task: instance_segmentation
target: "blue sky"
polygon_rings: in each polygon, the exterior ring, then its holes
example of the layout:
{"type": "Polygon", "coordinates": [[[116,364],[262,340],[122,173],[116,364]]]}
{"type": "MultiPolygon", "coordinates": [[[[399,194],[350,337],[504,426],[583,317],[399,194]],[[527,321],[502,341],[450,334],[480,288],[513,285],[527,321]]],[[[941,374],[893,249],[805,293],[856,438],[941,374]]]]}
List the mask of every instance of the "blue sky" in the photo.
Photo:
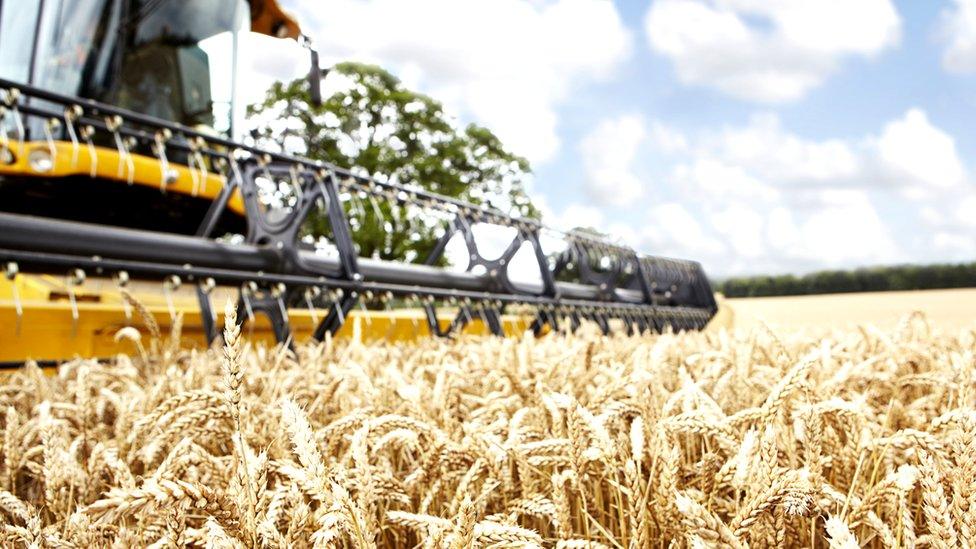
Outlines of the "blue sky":
{"type": "MultiPolygon", "coordinates": [[[[513,149],[531,159],[536,173],[531,192],[557,226],[593,225],[646,252],[699,259],[713,276],[811,270],[888,263],[976,260],[976,191],[971,159],[976,157],[976,0],[865,0],[481,0],[290,0],[284,4],[300,17],[328,63],[348,58],[379,63],[396,72],[407,84],[442,100],[461,122],[475,121],[495,130],[513,149]]],[[[254,67],[265,77],[284,77],[304,68],[301,59],[290,63],[277,47],[263,41],[254,56],[254,67]]]]}

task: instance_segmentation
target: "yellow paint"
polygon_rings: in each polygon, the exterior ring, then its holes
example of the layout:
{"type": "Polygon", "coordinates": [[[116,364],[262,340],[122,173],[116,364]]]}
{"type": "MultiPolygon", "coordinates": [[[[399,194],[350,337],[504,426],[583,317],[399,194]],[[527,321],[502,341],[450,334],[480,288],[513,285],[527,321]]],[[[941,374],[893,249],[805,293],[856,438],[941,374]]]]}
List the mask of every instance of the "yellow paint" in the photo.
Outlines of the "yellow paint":
{"type": "MultiPolygon", "coordinates": [[[[69,359],[76,356],[105,358],[118,353],[134,353],[130,343],[115,343],[114,334],[127,325],[143,326],[135,312],[129,320],[119,293],[110,280],[91,280],[76,290],[78,321],[74,322],[67,288],[62,278],[51,276],[18,275],[14,283],[0,278],[0,363],[17,363],[29,359],[44,361],[69,359]],[[23,311],[19,331],[13,290],[15,284],[23,311]]],[[[409,341],[430,337],[424,312],[416,309],[402,309],[393,311],[352,311],[337,338],[357,338],[363,341],[409,341]]],[[[206,344],[197,302],[191,288],[184,288],[172,297],[173,313],[183,313],[182,343],[184,347],[203,348],[206,344]]],[[[164,335],[168,336],[172,324],[169,303],[158,284],[132,282],[129,288],[154,316],[164,335]]],[[[306,309],[291,309],[289,315],[295,340],[301,342],[309,339],[319,319],[324,317],[328,310],[316,310],[315,317],[306,309]]],[[[245,324],[244,332],[249,341],[273,344],[274,340],[269,321],[259,314],[253,323],[245,324]]],[[[502,318],[506,334],[517,338],[528,329],[532,318],[524,315],[506,315],[502,318]]],[[[726,300],[720,300],[720,311],[708,328],[734,328],[734,316],[726,300]]],[[[211,300],[215,310],[221,313],[227,298],[236,299],[236,289],[217,288],[211,300]]],[[[474,335],[487,335],[488,331],[477,314],[463,333],[474,335]]],[[[455,311],[439,310],[441,328],[446,328],[454,317],[455,311]]],[[[222,326],[222,314],[218,314],[218,326],[222,326]]]]}
{"type": "MultiPolygon", "coordinates": [[[[131,176],[132,183],[142,186],[158,188],[162,192],[173,192],[213,200],[224,187],[224,176],[210,172],[205,176],[200,169],[192,170],[186,166],[172,163],[168,166],[175,178],[170,184],[164,185],[161,162],[157,158],[136,154],[130,154],[133,169],[130,175],[128,163],[116,148],[94,147],[95,157],[93,162],[88,146],[82,142],[76,147],[70,142],[58,141],[23,142],[12,142],[8,148],[15,157],[13,164],[0,164],[0,175],[19,175],[43,177],[47,179],[81,175],[91,176],[94,171],[94,178],[112,181],[126,185],[131,176]],[[35,151],[50,153],[52,145],[55,151],[53,168],[45,172],[34,170],[29,163],[30,155],[35,151]]],[[[227,208],[244,216],[244,203],[239,193],[234,193],[227,208]]]]}
{"type": "MultiPolygon", "coordinates": [[[[11,282],[0,279],[0,362],[21,362],[29,358],[42,361],[69,359],[73,357],[107,357],[121,352],[128,353],[135,352],[130,343],[115,343],[113,334],[126,325],[142,326],[134,311],[132,320],[127,319],[119,294],[105,281],[100,290],[93,281],[77,291],[78,321],[74,321],[66,287],[57,278],[20,275],[15,279],[23,310],[19,333],[16,328],[18,323],[11,282]]],[[[422,310],[407,309],[392,311],[353,311],[336,337],[343,338],[358,337],[364,341],[408,341],[431,336],[422,310]]],[[[174,298],[174,312],[182,312],[184,316],[182,334],[184,347],[204,348],[206,342],[196,301],[185,294],[174,298]]],[[[141,291],[144,287],[134,287],[137,297],[146,305],[160,325],[164,335],[168,335],[171,325],[170,311],[165,298],[160,292],[141,291]]],[[[317,319],[313,319],[311,311],[293,308],[289,312],[294,338],[299,342],[308,340],[316,324],[328,311],[316,311],[317,319]]],[[[265,317],[258,315],[253,323],[245,324],[244,332],[248,340],[273,344],[274,340],[270,325],[265,317]]],[[[507,314],[502,320],[508,334],[521,334],[528,327],[529,319],[507,314]]],[[[477,316],[463,333],[483,336],[489,332],[477,316]]],[[[226,291],[212,299],[215,309],[222,312],[224,301],[232,293],[226,291]]],[[[441,311],[440,322],[444,328],[454,316],[448,311],[441,311]]],[[[218,319],[218,326],[222,326],[222,313],[218,319]]]]}

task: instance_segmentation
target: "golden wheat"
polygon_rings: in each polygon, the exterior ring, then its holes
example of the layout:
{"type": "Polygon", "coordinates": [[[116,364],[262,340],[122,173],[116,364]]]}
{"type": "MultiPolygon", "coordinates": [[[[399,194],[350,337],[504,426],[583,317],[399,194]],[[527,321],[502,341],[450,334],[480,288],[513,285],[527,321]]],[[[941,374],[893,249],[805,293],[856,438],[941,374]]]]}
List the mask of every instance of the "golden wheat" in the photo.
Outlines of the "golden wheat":
{"type": "Polygon", "coordinates": [[[894,546],[976,547],[976,416],[974,382],[975,331],[943,334],[912,314],[891,334],[869,327],[847,332],[774,334],[766,327],[754,331],[605,337],[589,327],[574,335],[552,334],[544,338],[426,340],[414,345],[328,341],[291,350],[249,345],[236,325],[234,307],[227,307],[224,346],[205,351],[179,350],[179,327],[165,339],[144,306],[128,298],[147,326],[145,334],[125,327],[116,340],[138,352],[108,361],[74,360],[47,377],[32,363],[6,378],[0,393],[4,411],[0,475],[0,540],[5,546],[106,547],[556,547],[560,548],[721,547],[871,547],[894,546]]]}

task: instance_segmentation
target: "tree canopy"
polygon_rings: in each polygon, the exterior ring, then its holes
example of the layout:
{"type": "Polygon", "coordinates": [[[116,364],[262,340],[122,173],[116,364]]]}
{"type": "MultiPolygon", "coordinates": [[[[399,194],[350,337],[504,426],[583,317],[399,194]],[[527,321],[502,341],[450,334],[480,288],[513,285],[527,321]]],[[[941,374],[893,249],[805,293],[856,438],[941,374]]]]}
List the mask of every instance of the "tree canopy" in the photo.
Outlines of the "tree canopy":
{"type": "Polygon", "coordinates": [[[820,271],[801,276],[787,275],[731,278],[713,285],[714,289],[729,297],[751,297],[883,291],[959,288],[976,286],[976,263],[964,264],[905,265],[867,268],[845,271],[820,271]]]}
{"type": "MultiPolygon", "coordinates": [[[[525,185],[531,171],[528,161],[508,150],[489,129],[473,124],[461,127],[446,114],[441,103],[425,95],[406,88],[398,78],[380,67],[357,63],[340,63],[333,68],[327,78],[328,87],[337,89],[318,106],[312,105],[305,79],[273,84],[263,102],[248,107],[248,118],[256,124],[251,134],[264,146],[276,144],[314,160],[325,161],[383,181],[417,185],[430,191],[480,204],[488,203],[513,215],[538,218],[539,213],[525,192],[525,185]]],[[[436,242],[437,230],[431,223],[395,223],[408,216],[417,217],[419,213],[378,200],[376,206],[360,212],[363,219],[350,220],[354,228],[353,236],[362,256],[402,260],[423,259],[436,242]]],[[[312,219],[308,231],[315,235],[328,235],[326,219],[312,219]]]]}

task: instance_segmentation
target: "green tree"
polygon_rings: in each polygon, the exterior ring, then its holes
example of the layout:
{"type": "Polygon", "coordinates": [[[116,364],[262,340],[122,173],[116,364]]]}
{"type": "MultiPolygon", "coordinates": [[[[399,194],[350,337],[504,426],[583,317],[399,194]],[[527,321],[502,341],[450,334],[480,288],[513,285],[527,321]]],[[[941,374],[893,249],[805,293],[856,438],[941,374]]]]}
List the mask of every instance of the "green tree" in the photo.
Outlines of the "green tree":
{"type": "Polygon", "coordinates": [[[905,265],[865,268],[848,271],[825,271],[810,273],[797,278],[791,275],[775,277],[762,276],[731,278],[715,284],[714,287],[728,297],[745,297],[881,291],[976,287],[976,263],[961,264],[905,265]]]}
{"type": "MultiPolygon", "coordinates": [[[[408,89],[393,75],[380,67],[356,63],[342,63],[335,66],[327,77],[341,89],[316,106],[312,105],[304,79],[274,84],[262,102],[249,107],[248,118],[257,124],[252,133],[262,145],[283,144],[311,159],[325,161],[383,181],[417,185],[430,191],[480,204],[488,203],[513,215],[538,218],[539,213],[525,192],[525,183],[531,171],[527,160],[510,152],[490,130],[473,124],[460,128],[446,115],[441,104],[432,98],[408,89]]],[[[436,242],[438,232],[434,219],[414,208],[402,208],[386,200],[377,200],[375,204],[367,200],[351,221],[354,239],[362,256],[401,260],[424,259],[436,242]]],[[[308,224],[308,232],[316,236],[329,236],[328,221],[319,215],[308,224]]]]}

